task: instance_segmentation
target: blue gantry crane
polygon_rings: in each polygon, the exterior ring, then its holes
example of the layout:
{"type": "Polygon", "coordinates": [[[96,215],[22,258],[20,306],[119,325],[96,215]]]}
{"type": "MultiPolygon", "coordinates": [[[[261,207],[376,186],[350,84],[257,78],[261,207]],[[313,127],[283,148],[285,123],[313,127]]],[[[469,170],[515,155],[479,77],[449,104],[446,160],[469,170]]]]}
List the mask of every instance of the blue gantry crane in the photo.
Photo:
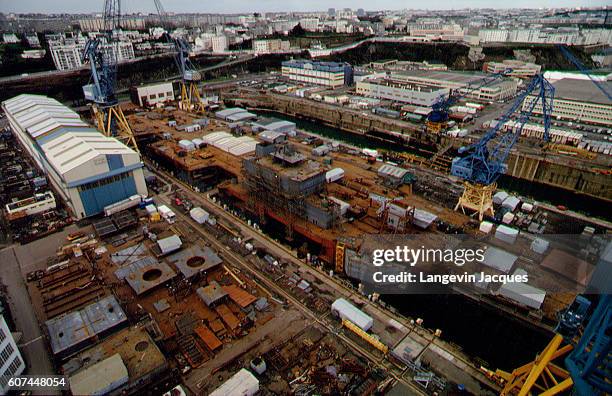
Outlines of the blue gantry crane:
{"type": "MultiPolygon", "coordinates": [[[[179,106],[182,110],[188,111],[201,112],[205,111],[205,104],[202,100],[197,83],[202,80],[202,75],[194,66],[189,57],[192,50],[190,44],[183,37],[172,37],[166,32],[165,37],[167,42],[171,42],[174,46],[175,53],[174,60],[181,77],[181,96],[179,106]]],[[[155,6],[160,17],[163,27],[168,28],[170,27],[166,12],[160,0],[154,0],[155,6]]]]}
{"type": "Polygon", "coordinates": [[[427,116],[426,122],[427,130],[430,132],[437,133],[447,128],[449,119],[449,109],[461,99],[474,92],[498,80],[507,75],[513,70],[508,69],[500,73],[497,73],[469,82],[466,87],[452,92],[448,95],[442,95],[438,97],[432,106],[432,110],[427,116]]]}
{"type": "Polygon", "coordinates": [[[451,174],[464,180],[465,189],[454,210],[460,209],[465,213],[466,209],[477,213],[481,222],[485,214],[493,216],[492,196],[496,188],[496,181],[505,172],[507,167],[506,162],[512,148],[518,139],[525,124],[530,118],[536,106],[542,110],[544,126],[544,139],[548,141],[548,132],[550,128],[554,94],[554,87],[546,80],[542,74],[538,74],[530,81],[525,90],[520,93],[514,103],[503,115],[485,134],[479,141],[459,149],[459,156],[452,161],[451,174]],[[510,120],[515,120],[517,127],[512,131],[507,131],[502,127],[510,120]]]}
{"type": "Polygon", "coordinates": [[[561,316],[553,338],[543,351],[533,361],[514,370],[510,373],[500,370],[495,371],[496,376],[504,381],[504,386],[500,394],[503,396],[513,394],[524,396],[532,394],[555,395],[572,390],[572,394],[579,396],[592,396],[612,394],[612,358],[611,354],[612,336],[612,295],[604,294],[590,297],[597,301],[595,309],[591,309],[592,301],[585,296],[579,295],[566,311],[561,316]],[[555,362],[560,361],[564,356],[565,368],[555,362]]]}
{"type": "Polygon", "coordinates": [[[113,136],[138,152],[138,148],[132,130],[119,104],[115,94],[117,75],[117,67],[119,50],[118,43],[114,38],[113,33],[114,29],[120,28],[121,12],[121,5],[119,0],[104,0],[103,30],[99,36],[88,40],[82,54],[83,62],[88,62],[91,70],[91,83],[82,87],[85,99],[92,102],[92,110],[99,130],[107,136],[113,136]]]}

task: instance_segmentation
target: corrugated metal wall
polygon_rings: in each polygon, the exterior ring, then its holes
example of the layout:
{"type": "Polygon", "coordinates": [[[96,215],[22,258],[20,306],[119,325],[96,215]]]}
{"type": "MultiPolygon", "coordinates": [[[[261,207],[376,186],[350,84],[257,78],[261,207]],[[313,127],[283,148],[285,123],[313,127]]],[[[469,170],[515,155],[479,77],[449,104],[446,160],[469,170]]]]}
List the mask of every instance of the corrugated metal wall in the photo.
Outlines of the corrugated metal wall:
{"type": "Polygon", "coordinates": [[[129,176],[125,178],[104,184],[104,182],[110,179],[103,179],[99,186],[82,191],[80,191],[79,195],[85,210],[85,216],[88,217],[102,212],[105,206],[125,199],[137,193],[136,185],[132,173],[130,172],[129,176]]]}

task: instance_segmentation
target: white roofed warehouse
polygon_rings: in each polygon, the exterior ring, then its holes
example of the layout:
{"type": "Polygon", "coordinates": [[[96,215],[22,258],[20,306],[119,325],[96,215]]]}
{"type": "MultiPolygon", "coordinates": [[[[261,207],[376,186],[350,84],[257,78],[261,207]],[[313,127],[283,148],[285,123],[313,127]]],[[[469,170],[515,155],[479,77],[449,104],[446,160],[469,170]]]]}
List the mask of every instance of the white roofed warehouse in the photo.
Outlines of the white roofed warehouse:
{"type": "Polygon", "coordinates": [[[136,194],[147,195],[147,191],[142,168],[143,164],[139,154],[114,138],[105,136],[81,120],[78,114],[54,99],[45,96],[24,94],[2,102],[2,108],[6,115],[13,133],[40,169],[45,172],[56,193],[60,196],[75,217],[79,219],[102,213],[105,206],[118,202],[136,194]]]}

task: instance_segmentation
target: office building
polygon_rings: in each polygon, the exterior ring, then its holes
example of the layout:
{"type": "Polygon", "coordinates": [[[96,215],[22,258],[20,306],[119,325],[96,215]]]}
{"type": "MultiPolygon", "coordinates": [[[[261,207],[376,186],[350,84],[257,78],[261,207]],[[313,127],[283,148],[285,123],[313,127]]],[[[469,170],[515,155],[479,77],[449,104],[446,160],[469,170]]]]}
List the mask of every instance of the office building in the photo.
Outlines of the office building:
{"type": "Polygon", "coordinates": [[[351,85],[353,82],[353,69],[351,65],[345,63],[327,62],[321,62],[305,60],[291,60],[282,62],[282,75],[290,80],[336,88],[345,85],[351,85]]]}
{"type": "Polygon", "coordinates": [[[139,106],[154,106],[160,103],[166,103],[175,99],[172,82],[167,82],[163,83],[138,86],[134,86],[130,88],[130,96],[132,103],[133,103],[139,106]]]}
{"type": "MultiPolygon", "coordinates": [[[[563,78],[553,84],[555,88],[555,96],[552,117],[567,120],[574,122],[581,122],[611,127],[612,125],[612,103],[600,90],[596,89],[590,80],[563,78]]],[[[534,113],[538,114],[542,114],[542,106],[538,103],[534,109],[534,113]]],[[[523,110],[530,103],[526,100],[523,104],[523,110]]]]}
{"type": "Polygon", "coordinates": [[[518,86],[518,81],[513,78],[502,78],[477,89],[472,89],[482,83],[482,79],[487,76],[483,73],[468,73],[441,71],[413,70],[413,71],[391,73],[391,78],[402,83],[422,84],[447,89],[452,92],[458,90],[466,93],[466,97],[486,101],[500,101],[511,97],[516,94],[518,86]]]}
{"type": "Polygon", "coordinates": [[[429,107],[440,98],[448,96],[449,90],[428,84],[412,83],[405,83],[394,80],[391,78],[367,78],[356,83],[356,92],[360,95],[379,99],[383,99],[412,104],[420,106],[429,107]]]}
{"type": "Polygon", "coordinates": [[[512,77],[523,78],[529,78],[541,72],[541,66],[536,64],[517,60],[505,60],[501,62],[485,62],[483,66],[483,71],[486,73],[493,73],[491,74],[501,73],[507,70],[511,69],[511,71],[508,75],[512,77]]]}

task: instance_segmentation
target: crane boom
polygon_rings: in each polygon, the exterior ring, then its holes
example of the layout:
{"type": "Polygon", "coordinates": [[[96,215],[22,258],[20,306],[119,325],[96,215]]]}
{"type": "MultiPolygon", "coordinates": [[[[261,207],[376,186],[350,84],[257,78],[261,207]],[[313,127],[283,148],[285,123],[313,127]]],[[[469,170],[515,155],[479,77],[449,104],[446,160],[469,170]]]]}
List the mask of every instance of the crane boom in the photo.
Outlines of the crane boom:
{"type": "Polygon", "coordinates": [[[93,102],[92,110],[100,131],[106,135],[115,137],[138,152],[135,139],[130,126],[119,104],[115,94],[117,79],[118,57],[119,51],[118,44],[113,35],[113,30],[120,28],[121,14],[121,0],[104,0],[103,29],[102,35],[88,40],[82,55],[83,62],[89,62],[91,71],[91,83],[82,87],[85,99],[93,102]]]}
{"type": "Polygon", "coordinates": [[[548,132],[550,128],[554,93],[554,87],[540,74],[533,78],[526,89],[517,99],[510,108],[495,125],[488,130],[484,137],[474,144],[460,149],[459,153],[467,153],[466,156],[454,158],[450,173],[473,183],[489,185],[495,182],[501,174],[505,173],[506,161],[511,149],[518,139],[525,124],[529,119],[538,103],[542,106],[544,117],[544,138],[548,141],[548,132]],[[514,132],[502,132],[503,125],[511,119],[516,112],[522,108],[517,121],[518,127],[514,132]],[[492,150],[489,149],[489,143],[496,142],[492,150]]]}
{"type": "Polygon", "coordinates": [[[560,45],[558,47],[562,53],[580,72],[588,77],[593,83],[608,99],[612,101],[612,90],[608,87],[609,83],[606,81],[602,83],[593,77],[593,76],[589,71],[580,61],[577,57],[572,54],[570,50],[564,46],[560,45]]]}
{"type": "Polygon", "coordinates": [[[600,296],[599,302],[589,319],[582,335],[572,352],[565,358],[565,363],[574,383],[576,393],[581,396],[596,395],[598,390],[606,394],[612,394],[612,384],[610,380],[612,373],[612,357],[611,353],[612,339],[612,295],[606,294],[600,296]]]}
{"type": "Polygon", "coordinates": [[[496,187],[496,181],[507,169],[506,161],[512,148],[518,139],[526,122],[528,121],[537,105],[541,106],[544,117],[544,138],[548,141],[548,132],[550,128],[554,93],[554,87],[539,73],[532,79],[527,87],[496,124],[490,128],[480,140],[473,144],[459,149],[460,156],[453,160],[451,168],[451,174],[464,179],[464,190],[454,210],[460,209],[465,213],[466,209],[476,212],[479,216],[479,221],[483,220],[485,214],[494,215],[492,197],[496,187]],[[520,111],[517,121],[518,128],[514,131],[503,131],[504,124],[512,118],[520,111]]]}
{"type": "MultiPolygon", "coordinates": [[[[189,56],[191,52],[191,46],[183,37],[172,37],[167,33],[164,35],[167,42],[171,42],[174,46],[174,60],[181,77],[181,96],[180,107],[184,110],[191,111],[189,110],[204,111],[204,105],[201,99],[197,85],[197,82],[201,80],[202,76],[190,60],[189,56]]],[[[160,0],[154,0],[155,6],[160,18],[162,25],[167,29],[170,25],[167,14],[160,0]]]]}
{"type": "Polygon", "coordinates": [[[426,122],[429,130],[432,132],[438,132],[446,127],[449,116],[449,109],[462,98],[494,82],[507,75],[513,70],[507,69],[502,72],[493,74],[489,76],[468,82],[466,87],[456,90],[448,95],[440,95],[432,105],[432,111],[428,114],[426,122]]]}

